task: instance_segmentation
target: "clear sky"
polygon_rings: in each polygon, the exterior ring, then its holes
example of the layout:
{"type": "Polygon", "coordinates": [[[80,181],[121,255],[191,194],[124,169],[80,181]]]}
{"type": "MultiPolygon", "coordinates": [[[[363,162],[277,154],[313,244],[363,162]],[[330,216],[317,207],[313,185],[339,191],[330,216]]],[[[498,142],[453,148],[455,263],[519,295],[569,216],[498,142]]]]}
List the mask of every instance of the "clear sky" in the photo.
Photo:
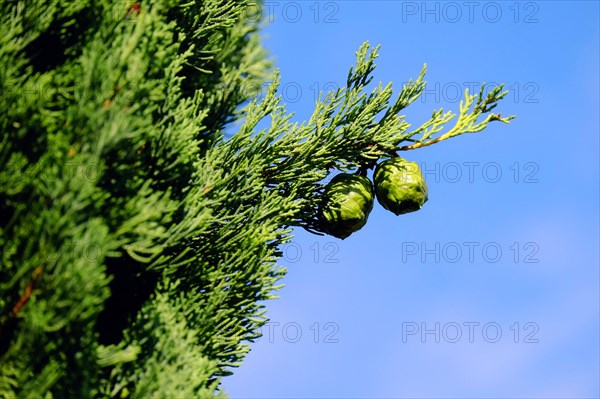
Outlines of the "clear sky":
{"type": "Polygon", "coordinates": [[[595,1],[447,1],[266,1],[264,14],[274,21],[264,29],[266,44],[282,74],[282,92],[297,121],[304,121],[314,109],[315,93],[344,83],[357,49],[365,40],[381,46],[374,81],[393,82],[396,94],[407,79],[416,77],[425,62],[428,66],[426,95],[407,109],[408,122],[418,126],[437,108],[456,110],[463,90],[487,82],[504,82],[509,93],[496,109],[504,115],[518,115],[510,125],[494,123],[482,133],[463,136],[401,155],[422,165],[429,188],[429,200],[419,212],[397,217],[376,204],[365,228],[343,241],[328,236],[320,237],[297,229],[293,242],[285,247],[282,263],[289,269],[279,299],[266,303],[271,323],[235,375],[222,380],[231,398],[599,398],[599,374],[599,180],[599,3],[595,1]]]}

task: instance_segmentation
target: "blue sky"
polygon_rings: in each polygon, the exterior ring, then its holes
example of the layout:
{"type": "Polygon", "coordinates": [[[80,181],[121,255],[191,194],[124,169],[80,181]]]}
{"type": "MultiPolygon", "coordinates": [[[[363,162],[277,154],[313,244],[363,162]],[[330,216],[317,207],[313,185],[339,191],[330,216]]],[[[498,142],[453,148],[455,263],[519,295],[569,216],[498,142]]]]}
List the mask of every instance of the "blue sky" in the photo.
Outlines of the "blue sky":
{"type": "Polygon", "coordinates": [[[285,247],[282,264],[289,269],[279,299],[266,303],[271,323],[235,375],[223,379],[225,390],[233,398],[599,398],[599,221],[599,3],[594,1],[465,2],[357,1],[266,1],[265,17],[274,21],[264,28],[265,43],[281,72],[288,110],[296,113],[295,120],[303,121],[312,113],[316,91],[344,83],[355,52],[363,41],[381,45],[374,81],[393,82],[396,94],[406,80],[417,76],[423,63],[428,63],[427,93],[405,111],[412,125],[423,123],[434,108],[458,110],[459,92],[481,82],[504,82],[510,93],[496,109],[504,115],[518,115],[510,125],[492,124],[482,133],[463,136],[401,155],[422,165],[429,188],[429,200],[421,211],[397,217],[376,204],[365,227],[345,240],[316,236],[297,229],[293,242],[285,247]]]}

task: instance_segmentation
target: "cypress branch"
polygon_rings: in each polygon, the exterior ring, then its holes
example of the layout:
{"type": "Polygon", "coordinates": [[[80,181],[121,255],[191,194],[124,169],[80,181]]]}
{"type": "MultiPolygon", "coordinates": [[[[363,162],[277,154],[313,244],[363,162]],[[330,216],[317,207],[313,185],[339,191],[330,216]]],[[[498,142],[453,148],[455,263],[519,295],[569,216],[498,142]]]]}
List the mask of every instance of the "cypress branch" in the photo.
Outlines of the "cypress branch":
{"type": "Polygon", "coordinates": [[[381,159],[397,156],[397,151],[425,147],[465,133],[479,132],[496,120],[508,123],[511,118],[490,113],[506,93],[500,87],[465,96],[454,127],[442,133],[454,113],[434,110],[431,119],[413,131],[401,112],[424,92],[426,67],[394,97],[392,83],[371,87],[379,48],[363,43],[348,74],[346,86],[321,95],[308,121],[296,123],[278,93],[280,79],[260,43],[257,24],[251,22],[254,10],[247,1],[179,1],[133,2],[117,9],[108,1],[39,1],[0,1],[0,109],[0,247],[0,397],[221,397],[220,380],[240,365],[268,319],[263,301],[275,298],[286,269],[278,265],[282,245],[290,241],[292,228],[297,225],[317,234],[324,234],[317,217],[326,178],[335,171],[364,174],[381,159]],[[258,87],[274,76],[264,99],[254,98],[247,88],[258,87]],[[237,133],[226,140],[223,131],[231,122],[243,121],[237,133]],[[271,123],[260,131],[256,126],[267,117],[271,123]]]}

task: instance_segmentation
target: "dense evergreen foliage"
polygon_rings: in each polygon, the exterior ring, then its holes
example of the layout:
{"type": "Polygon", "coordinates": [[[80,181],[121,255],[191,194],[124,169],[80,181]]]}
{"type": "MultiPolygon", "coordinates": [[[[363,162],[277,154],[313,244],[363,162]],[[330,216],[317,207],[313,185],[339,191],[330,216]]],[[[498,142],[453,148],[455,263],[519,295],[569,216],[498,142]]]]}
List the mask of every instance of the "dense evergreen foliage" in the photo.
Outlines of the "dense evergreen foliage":
{"type": "Polygon", "coordinates": [[[392,100],[392,84],[376,86],[366,93],[379,51],[366,43],[356,53],[356,63],[348,75],[347,86],[321,96],[309,121],[295,124],[277,94],[279,78],[260,43],[254,7],[243,0],[161,0],[128,4],[102,0],[52,0],[0,1],[0,248],[0,398],[174,398],[221,396],[220,379],[240,364],[267,317],[261,301],[272,298],[286,269],[277,266],[281,245],[289,240],[293,225],[322,234],[318,214],[325,178],[335,171],[362,172],[399,151],[422,147],[464,133],[482,131],[491,120],[509,121],[490,111],[504,94],[500,88],[465,97],[454,127],[441,135],[442,128],[456,115],[438,110],[425,125],[412,129],[399,113],[423,92],[425,69],[392,100]],[[235,120],[243,121],[238,132],[226,140],[223,129],[235,120]],[[251,89],[272,80],[267,95],[254,99],[251,89]],[[258,123],[269,117],[269,127],[258,131],[258,123]]]}

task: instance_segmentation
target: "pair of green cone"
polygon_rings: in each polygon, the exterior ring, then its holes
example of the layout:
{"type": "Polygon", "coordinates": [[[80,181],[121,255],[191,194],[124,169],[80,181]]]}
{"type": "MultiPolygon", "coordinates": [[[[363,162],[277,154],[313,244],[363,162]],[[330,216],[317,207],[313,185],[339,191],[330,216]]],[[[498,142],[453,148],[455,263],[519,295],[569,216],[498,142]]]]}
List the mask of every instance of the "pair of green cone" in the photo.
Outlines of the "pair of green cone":
{"type": "Polygon", "coordinates": [[[408,161],[399,157],[395,157],[380,163],[376,168],[373,176],[375,187],[367,177],[356,174],[340,174],[336,176],[326,185],[319,212],[319,218],[322,230],[328,234],[343,239],[362,228],[366,223],[373,206],[374,195],[383,207],[397,215],[418,211],[428,199],[428,190],[425,180],[417,163],[408,161]]]}

